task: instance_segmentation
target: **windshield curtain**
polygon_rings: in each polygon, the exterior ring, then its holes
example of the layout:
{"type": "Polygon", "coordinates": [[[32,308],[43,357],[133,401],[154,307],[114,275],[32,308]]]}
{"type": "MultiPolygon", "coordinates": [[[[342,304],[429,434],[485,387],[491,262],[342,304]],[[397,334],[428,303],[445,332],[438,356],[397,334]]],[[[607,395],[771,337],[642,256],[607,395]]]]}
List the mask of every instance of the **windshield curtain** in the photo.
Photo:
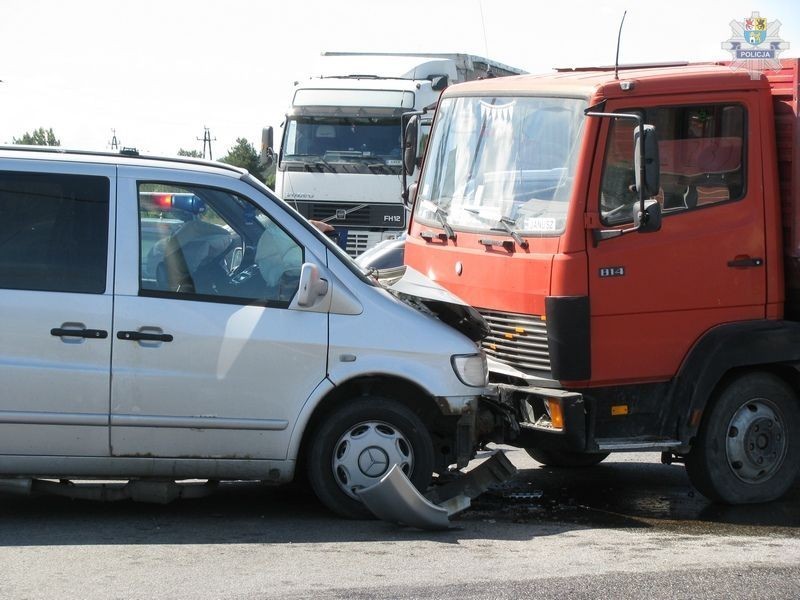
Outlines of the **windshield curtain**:
{"type": "Polygon", "coordinates": [[[578,148],[585,118],[583,112],[588,103],[583,99],[532,97],[449,97],[440,102],[416,206],[416,219],[436,226],[443,216],[453,228],[480,231],[498,231],[511,230],[532,235],[556,235],[563,231],[574,179],[578,148]]]}
{"type": "Polygon", "coordinates": [[[282,157],[286,162],[316,166],[319,161],[321,167],[328,169],[335,168],[344,172],[350,172],[355,168],[361,167],[366,172],[398,173],[402,164],[400,142],[401,126],[399,117],[295,117],[288,120],[282,157]]]}

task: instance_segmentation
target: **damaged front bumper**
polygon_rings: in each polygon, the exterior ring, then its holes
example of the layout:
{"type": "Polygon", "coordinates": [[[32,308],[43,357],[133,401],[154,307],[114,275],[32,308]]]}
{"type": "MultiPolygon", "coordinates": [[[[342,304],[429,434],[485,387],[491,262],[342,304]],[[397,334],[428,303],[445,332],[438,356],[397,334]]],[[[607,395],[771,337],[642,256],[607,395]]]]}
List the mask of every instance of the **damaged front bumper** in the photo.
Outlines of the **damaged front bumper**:
{"type": "Polygon", "coordinates": [[[582,394],[554,388],[532,386],[528,387],[500,384],[496,386],[498,403],[512,412],[518,428],[516,435],[506,438],[504,442],[518,447],[527,448],[558,449],[578,452],[590,450],[593,437],[590,427],[589,411],[586,400],[582,394]]]}

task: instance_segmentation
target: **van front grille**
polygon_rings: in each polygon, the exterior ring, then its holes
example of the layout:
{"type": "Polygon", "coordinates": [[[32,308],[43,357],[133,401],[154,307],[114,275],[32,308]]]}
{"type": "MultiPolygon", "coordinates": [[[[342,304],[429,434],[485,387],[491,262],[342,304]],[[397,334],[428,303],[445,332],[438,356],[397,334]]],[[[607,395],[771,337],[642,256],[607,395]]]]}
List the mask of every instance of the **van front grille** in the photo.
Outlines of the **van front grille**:
{"type": "Polygon", "coordinates": [[[550,363],[546,322],[540,316],[500,312],[483,309],[478,309],[490,326],[491,332],[481,343],[487,355],[516,368],[524,372],[541,371],[550,372],[550,363]]]}

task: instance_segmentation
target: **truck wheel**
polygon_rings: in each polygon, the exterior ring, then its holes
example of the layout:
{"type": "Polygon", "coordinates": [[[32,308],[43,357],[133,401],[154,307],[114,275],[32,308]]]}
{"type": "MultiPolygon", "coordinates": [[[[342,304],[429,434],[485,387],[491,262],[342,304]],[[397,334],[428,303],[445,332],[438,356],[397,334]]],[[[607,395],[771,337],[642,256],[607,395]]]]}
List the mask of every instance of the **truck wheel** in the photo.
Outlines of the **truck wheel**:
{"type": "Polygon", "coordinates": [[[742,376],[728,384],[707,411],[691,451],[687,457],[686,466],[691,482],[705,496],[711,500],[729,504],[768,502],[782,496],[793,483],[800,467],[800,408],[794,392],[784,381],[766,372],[742,376]]]}
{"type": "Polygon", "coordinates": [[[534,448],[525,448],[526,451],[530,457],[546,466],[568,468],[593,466],[598,464],[608,457],[610,453],[587,453],[573,452],[562,450],[549,450],[534,448]]]}
{"type": "Polygon", "coordinates": [[[424,491],[431,481],[434,458],[433,444],[427,428],[415,414],[398,402],[378,397],[367,396],[341,407],[326,417],[321,426],[314,432],[307,458],[309,479],[318,498],[333,512],[348,518],[374,518],[356,495],[356,490],[368,487],[378,482],[395,464],[399,465],[418,490],[424,491]]]}

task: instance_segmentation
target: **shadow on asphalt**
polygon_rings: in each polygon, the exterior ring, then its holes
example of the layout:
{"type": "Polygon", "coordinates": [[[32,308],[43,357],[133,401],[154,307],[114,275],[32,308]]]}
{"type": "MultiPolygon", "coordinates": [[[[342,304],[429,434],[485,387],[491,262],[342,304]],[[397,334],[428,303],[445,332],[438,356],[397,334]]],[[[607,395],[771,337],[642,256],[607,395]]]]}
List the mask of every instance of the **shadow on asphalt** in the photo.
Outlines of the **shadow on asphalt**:
{"type": "MultiPolygon", "coordinates": [[[[743,526],[763,528],[800,528],[800,481],[779,501],[758,505],[730,506],[711,503],[690,485],[684,466],[654,463],[608,462],[591,468],[573,469],[556,469],[544,467],[521,470],[513,480],[475,500],[471,512],[465,513],[463,519],[480,518],[487,514],[521,523],[533,521],[554,520],[594,527],[661,527],[677,524],[688,532],[710,526],[743,526]]],[[[736,533],[747,533],[745,528],[736,533]]]]}
{"type": "Polygon", "coordinates": [[[713,505],[692,489],[682,466],[611,461],[592,468],[563,470],[542,467],[523,469],[511,481],[473,501],[472,508],[453,519],[454,530],[442,532],[422,532],[375,521],[352,522],[333,517],[309,491],[293,486],[278,488],[251,482],[224,483],[216,493],[203,499],[179,500],[167,505],[140,504],[127,500],[108,504],[49,496],[32,497],[0,496],[0,546],[150,544],[347,543],[365,541],[427,540],[449,544],[466,539],[529,540],[576,529],[595,528],[654,528],[698,534],[710,531],[762,536],[769,529],[800,528],[800,485],[796,485],[783,500],[765,505],[733,507],[713,505]]]}

